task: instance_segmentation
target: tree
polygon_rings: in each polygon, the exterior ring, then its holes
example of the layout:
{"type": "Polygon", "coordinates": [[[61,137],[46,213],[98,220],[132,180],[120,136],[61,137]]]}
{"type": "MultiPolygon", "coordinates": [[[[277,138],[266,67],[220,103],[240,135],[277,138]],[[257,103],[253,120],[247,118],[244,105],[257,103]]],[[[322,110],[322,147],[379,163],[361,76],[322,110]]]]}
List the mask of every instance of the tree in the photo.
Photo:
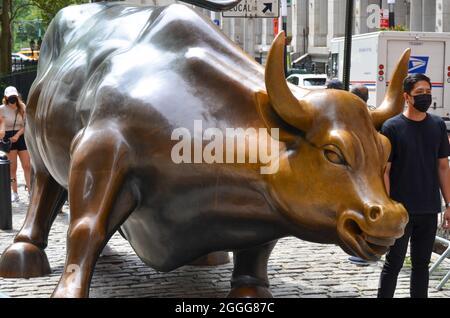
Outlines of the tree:
{"type": "Polygon", "coordinates": [[[87,0],[54,0],[50,1],[46,0],[28,0],[41,10],[42,16],[44,20],[44,22],[48,25],[49,23],[58,12],[60,10],[63,8],[72,4],[80,4],[90,2],[87,0]]]}
{"type": "Polygon", "coordinates": [[[87,0],[54,0],[50,1],[46,0],[13,0],[0,0],[2,5],[0,12],[1,27],[0,38],[0,74],[10,73],[11,69],[12,37],[12,26],[14,21],[23,10],[30,7],[37,7],[40,11],[45,24],[47,26],[60,9],[72,4],[80,4],[90,2],[87,0]]]}
{"type": "Polygon", "coordinates": [[[13,52],[21,49],[30,46],[30,39],[37,39],[39,36],[42,23],[41,12],[36,6],[27,0],[13,0],[13,4],[12,2],[14,12],[11,23],[12,41],[12,48],[13,52]]]}
{"type": "Polygon", "coordinates": [[[12,48],[11,33],[11,27],[10,29],[11,21],[11,15],[12,9],[11,0],[2,0],[1,21],[0,46],[0,74],[9,73],[11,70],[11,52],[12,48]]]}
{"type": "Polygon", "coordinates": [[[11,0],[2,0],[2,5],[0,18],[1,22],[0,41],[0,74],[10,73],[11,69],[12,38],[12,26],[13,22],[21,11],[25,8],[29,7],[33,5],[29,0],[14,0],[14,4],[11,0]]]}
{"type": "Polygon", "coordinates": [[[14,20],[22,9],[32,5],[28,0],[14,0],[14,5],[12,0],[2,0],[1,16],[0,17],[1,22],[0,43],[0,74],[10,73],[11,69],[12,38],[12,24],[14,20]]]}

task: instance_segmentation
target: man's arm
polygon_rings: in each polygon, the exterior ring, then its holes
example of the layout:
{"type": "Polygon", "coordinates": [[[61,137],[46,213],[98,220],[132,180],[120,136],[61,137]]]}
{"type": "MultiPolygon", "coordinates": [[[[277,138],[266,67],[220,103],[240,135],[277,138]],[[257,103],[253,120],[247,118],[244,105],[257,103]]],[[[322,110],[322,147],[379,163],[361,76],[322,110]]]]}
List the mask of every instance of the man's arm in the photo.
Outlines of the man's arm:
{"type": "Polygon", "coordinates": [[[387,194],[390,196],[390,176],[391,162],[388,162],[385,169],[384,176],[384,181],[387,194]]]}
{"type": "MultiPolygon", "coordinates": [[[[441,191],[443,196],[446,203],[450,203],[450,169],[449,167],[448,158],[439,158],[438,161],[438,173],[441,191]]],[[[450,229],[450,207],[447,207],[444,214],[444,222],[443,227],[446,229],[450,229]]]]}

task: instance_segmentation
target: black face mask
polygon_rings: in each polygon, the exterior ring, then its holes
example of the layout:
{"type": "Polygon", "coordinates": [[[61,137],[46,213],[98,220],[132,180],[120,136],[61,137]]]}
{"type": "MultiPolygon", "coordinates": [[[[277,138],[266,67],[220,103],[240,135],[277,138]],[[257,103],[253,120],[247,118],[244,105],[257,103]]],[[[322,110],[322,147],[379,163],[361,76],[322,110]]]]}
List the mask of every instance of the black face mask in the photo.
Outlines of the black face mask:
{"type": "Polygon", "coordinates": [[[414,99],[414,108],[421,112],[427,112],[427,111],[431,105],[432,101],[432,95],[430,94],[422,94],[420,95],[412,96],[414,99]]]}
{"type": "Polygon", "coordinates": [[[17,97],[11,96],[13,97],[9,97],[7,100],[9,104],[16,104],[17,102],[17,97]]]}

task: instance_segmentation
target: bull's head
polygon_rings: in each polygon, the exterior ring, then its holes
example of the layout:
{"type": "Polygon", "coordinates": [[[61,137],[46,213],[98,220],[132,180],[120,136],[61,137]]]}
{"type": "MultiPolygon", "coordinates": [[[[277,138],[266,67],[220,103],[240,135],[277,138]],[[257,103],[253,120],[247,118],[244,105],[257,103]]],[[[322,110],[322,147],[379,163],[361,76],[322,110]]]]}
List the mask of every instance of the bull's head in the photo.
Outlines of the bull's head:
{"type": "Polygon", "coordinates": [[[302,238],[323,243],[337,243],[347,252],[369,259],[377,259],[403,234],[408,218],[405,208],[389,198],[384,185],[384,171],[390,151],[390,141],[376,130],[387,120],[403,110],[404,102],[401,92],[403,80],[406,76],[410,50],[405,51],[398,64],[391,81],[383,104],[373,112],[369,112],[366,104],[358,97],[346,91],[332,90],[310,91],[287,85],[283,70],[283,54],[285,39],[284,33],[280,33],[274,41],[268,56],[265,74],[266,92],[257,93],[259,109],[268,128],[280,127],[280,140],[285,143],[286,149],[280,153],[279,172],[269,177],[273,196],[292,225],[294,234],[302,238]]]}

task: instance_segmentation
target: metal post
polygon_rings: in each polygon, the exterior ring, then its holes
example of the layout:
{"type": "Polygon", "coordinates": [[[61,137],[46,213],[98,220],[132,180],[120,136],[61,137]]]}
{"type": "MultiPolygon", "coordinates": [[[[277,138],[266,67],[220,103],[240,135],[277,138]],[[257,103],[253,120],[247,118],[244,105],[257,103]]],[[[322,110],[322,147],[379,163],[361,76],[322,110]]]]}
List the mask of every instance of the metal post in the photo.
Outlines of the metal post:
{"type": "Polygon", "coordinates": [[[247,26],[248,30],[247,28],[248,43],[249,42],[247,51],[249,55],[251,55],[254,59],[255,55],[255,38],[256,40],[255,31],[255,19],[251,17],[246,21],[248,22],[247,26]]]}
{"type": "MultiPolygon", "coordinates": [[[[282,30],[284,31],[286,38],[287,36],[287,0],[281,0],[281,8],[282,26],[282,30]]],[[[288,73],[287,56],[287,46],[285,43],[284,52],[284,71],[286,77],[288,73]]]]}
{"type": "Polygon", "coordinates": [[[352,37],[353,15],[353,0],[346,0],[346,17],[345,22],[346,20],[345,32],[344,55],[344,60],[343,81],[345,90],[349,90],[350,75],[351,63],[351,57],[352,37]]]}
{"type": "Polygon", "coordinates": [[[248,41],[247,36],[248,30],[247,19],[246,17],[243,21],[243,47],[244,51],[248,53],[248,41]]]}
{"type": "Polygon", "coordinates": [[[10,163],[7,156],[5,152],[0,152],[0,230],[12,230],[12,217],[11,194],[10,163]]]}
{"type": "Polygon", "coordinates": [[[395,0],[388,0],[389,10],[389,27],[391,28],[395,27],[395,14],[394,10],[395,0]]]}

